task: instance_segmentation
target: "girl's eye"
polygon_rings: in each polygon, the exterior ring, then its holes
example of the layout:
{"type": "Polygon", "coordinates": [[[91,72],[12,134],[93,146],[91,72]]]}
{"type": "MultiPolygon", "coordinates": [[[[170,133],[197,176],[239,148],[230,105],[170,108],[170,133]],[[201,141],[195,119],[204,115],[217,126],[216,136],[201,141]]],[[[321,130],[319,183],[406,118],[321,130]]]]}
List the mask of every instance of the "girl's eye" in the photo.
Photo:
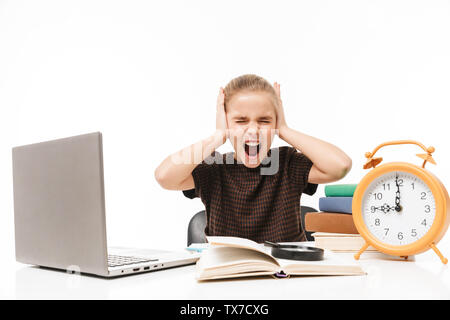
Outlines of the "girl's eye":
{"type": "Polygon", "coordinates": [[[236,123],[244,123],[247,121],[243,120],[237,120],[236,123]]]}

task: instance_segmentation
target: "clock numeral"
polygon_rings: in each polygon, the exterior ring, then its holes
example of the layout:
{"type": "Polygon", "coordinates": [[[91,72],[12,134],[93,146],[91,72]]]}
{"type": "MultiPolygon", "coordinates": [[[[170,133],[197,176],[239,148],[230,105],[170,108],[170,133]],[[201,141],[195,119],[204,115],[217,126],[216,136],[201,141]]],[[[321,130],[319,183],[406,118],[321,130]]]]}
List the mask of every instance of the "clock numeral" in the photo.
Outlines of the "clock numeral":
{"type": "Polygon", "coordinates": [[[388,190],[389,192],[390,188],[390,183],[386,184],[383,184],[383,187],[384,191],[388,190]]]}
{"type": "Polygon", "coordinates": [[[403,238],[403,233],[401,232],[399,232],[397,236],[399,240],[402,240],[403,238]]]}
{"type": "Polygon", "coordinates": [[[413,181],[411,184],[413,191],[415,188],[414,182],[413,181]]]}
{"type": "Polygon", "coordinates": [[[416,237],[417,235],[416,229],[412,229],[411,231],[411,235],[412,237],[416,237]]]}
{"type": "Polygon", "coordinates": [[[383,229],[387,232],[385,232],[385,235],[386,237],[389,231],[389,228],[385,228],[383,229]]]}
{"type": "Polygon", "coordinates": [[[376,218],[378,219],[375,219],[375,226],[380,226],[380,219],[376,218]]]}
{"type": "Polygon", "coordinates": [[[381,193],[374,193],[373,196],[374,194],[374,199],[377,200],[382,200],[383,196],[383,194],[381,193]]]}
{"type": "Polygon", "coordinates": [[[426,200],[426,192],[421,192],[421,200],[426,200]]]}
{"type": "Polygon", "coordinates": [[[431,210],[430,205],[425,205],[425,213],[429,213],[431,210]]]}
{"type": "Polygon", "coordinates": [[[376,209],[376,207],[375,206],[371,206],[371,213],[375,213],[376,209]]]}
{"type": "Polygon", "coordinates": [[[427,225],[426,220],[425,218],[421,223],[422,225],[426,226],[427,225]]]}
{"type": "Polygon", "coordinates": [[[402,187],[403,185],[403,179],[398,179],[397,184],[398,182],[399,187],[402,187]]]}

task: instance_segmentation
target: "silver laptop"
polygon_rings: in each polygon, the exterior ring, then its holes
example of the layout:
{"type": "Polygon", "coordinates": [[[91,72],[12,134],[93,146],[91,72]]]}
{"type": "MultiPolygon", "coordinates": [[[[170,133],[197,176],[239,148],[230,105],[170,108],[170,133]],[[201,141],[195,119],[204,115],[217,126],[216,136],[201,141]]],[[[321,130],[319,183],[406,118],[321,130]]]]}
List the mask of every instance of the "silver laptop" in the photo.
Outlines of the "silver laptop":
{"type": "Polygon", "coordinates": [[[106,234],[102,136],[100,132],[66,138],[16,147],[12,149],[13,171],[16,261],[24,263],[76,272],[93,274],[105,277],[112,277],[156,270],[195,263],[200,254],[182,249],[178,253],[158,250],[143,250],[123,248],[108,248],[106,234]]]}

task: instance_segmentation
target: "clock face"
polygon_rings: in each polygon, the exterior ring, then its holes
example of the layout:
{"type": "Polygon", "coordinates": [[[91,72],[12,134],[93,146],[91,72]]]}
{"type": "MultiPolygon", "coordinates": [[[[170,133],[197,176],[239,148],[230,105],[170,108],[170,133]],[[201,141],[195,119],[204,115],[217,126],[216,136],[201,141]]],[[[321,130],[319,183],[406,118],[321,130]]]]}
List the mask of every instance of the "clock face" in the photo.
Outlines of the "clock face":
{"type": "Polygon", "coordinates": [[[362,214],[365,225],[374,237],[387,244],[397,246],[402,246],[415,242],[424,236],[432,226],[436,213],[435,199],[430,189],[425,182],[413,174],[401,171],[390,171],[372,181],[365,192],[362,201],[362,214]]]}

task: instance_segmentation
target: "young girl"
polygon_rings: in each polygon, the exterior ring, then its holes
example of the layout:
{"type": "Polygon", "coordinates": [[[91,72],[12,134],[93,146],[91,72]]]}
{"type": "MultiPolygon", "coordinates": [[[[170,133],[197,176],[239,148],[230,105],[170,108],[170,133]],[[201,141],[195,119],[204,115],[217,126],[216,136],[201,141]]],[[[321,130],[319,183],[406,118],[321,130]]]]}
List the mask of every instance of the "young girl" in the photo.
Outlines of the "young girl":
{"type": "Polygon", "coordinates": [[[224,89],[220,88],[217,101],[216,122],[216,131],[205,139],[184,149],[166,158],[155,171],[155,178],[163,188],[171,190],[182,190],[188,198],[200,197],[206,208],[207,222],[205,234],[213,236],[234,236],[246,238],[259,242],[270,241],[275,242],[302,241],[306,240],[300,216],[300,200],[302,193],[314,194],[319,183],[329,183],[343,178],[351,168],[352,160],[342,151],[333,145],[290,128],[286,123],[280,93],[280,85],[276,83],[272,86],[263,78],[251,74],[238,77],[230,81],[224,89]],[[235,151],[223,155],[214,151],[227,141],[227,137],[231,142],[235,151]],[[269,149],[275,133],[291,146],[269,149]]]}

